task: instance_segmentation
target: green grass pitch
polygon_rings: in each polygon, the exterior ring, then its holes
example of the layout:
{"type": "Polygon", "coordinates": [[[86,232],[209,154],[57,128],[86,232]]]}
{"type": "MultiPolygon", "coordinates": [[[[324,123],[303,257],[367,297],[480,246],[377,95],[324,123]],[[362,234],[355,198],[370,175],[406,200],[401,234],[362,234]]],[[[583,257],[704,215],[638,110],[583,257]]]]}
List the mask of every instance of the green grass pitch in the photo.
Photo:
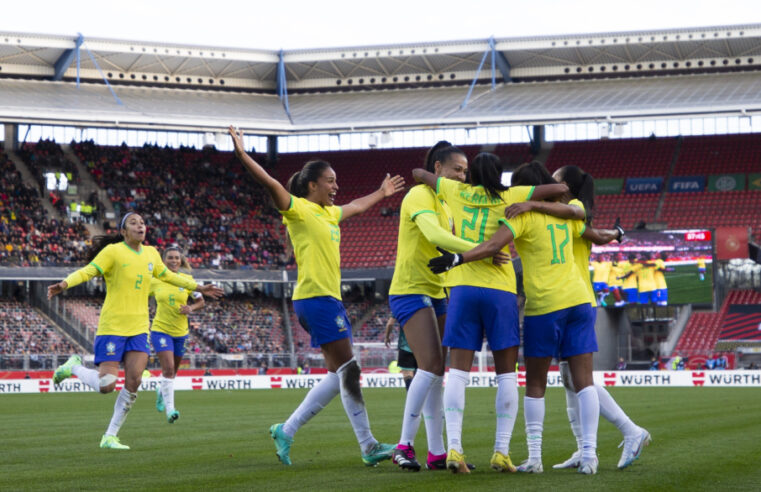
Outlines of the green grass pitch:
{"type": "MultiPolygon", "coordinates": [[[[623,471],[618,470],[620,432],[605,420],[600,422],[599,443],[600,470],[597,476],[582,476],[570,470],[552,470],[551,465],[568,457],[575,445],[567,422],[564,393],[558,389],[548,390],[544,438],[544,475],[499,474],[488,468],[494,433],[494,389],[468,389],[463,439],[468,460],[478,467],[471,475],[453,475],[448,472],[404,472],[387,461],[371,469],[361,463],[358,446],[338,398],[297,433],[292,452],[293,466],[285,467],[277,461],[268,431],[270,424],[283,421],[302,399],[306,390],[265,390],[217,392],[178,392],[175,399],[183,417],[172,426],[155,410],[153,394],[142,392],[119,435],[132,449],[128,451],[100,450],[98,444],[111,416],[115,395],[79,394],[0,395],[1,490],[220,490],[316,491],[513,490],[758,490],[761,485],[761,420],[758,416],[761,394],[756,388],[612,388],[611,393],[635,421],[649,429],[655,440],[634,465],[623,471]]],[[[372,389],[364,391],[375,437],[393,443],[399,436],[404,395],[401,389],[372,389]]],[[[527,456],[523,416],[519,413],[510,451],[516,465],[527,456]]],[[[426,449],[423,425],[417,439],[418,455],[424,459],[426,449]]]]}

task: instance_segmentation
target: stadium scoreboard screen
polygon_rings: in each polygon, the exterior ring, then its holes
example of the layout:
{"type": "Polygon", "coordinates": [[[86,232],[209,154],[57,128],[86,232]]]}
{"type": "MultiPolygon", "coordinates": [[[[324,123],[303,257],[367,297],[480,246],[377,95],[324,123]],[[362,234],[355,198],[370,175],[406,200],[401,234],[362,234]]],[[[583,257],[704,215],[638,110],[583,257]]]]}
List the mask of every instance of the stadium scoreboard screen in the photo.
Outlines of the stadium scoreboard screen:
{"type": "Polygon", "coordinates": [[[628,304],[650,304],[667,305],[690,304],[711,304],[713,300],[713,251],[712,230],[696,229],[692,230],[632,231],[627,233],[622,243],[612,243],[601,246],[593,246],[590,261],[590,273],[599,299],[602,298],[606,307],[620,306],[628,304]]]}

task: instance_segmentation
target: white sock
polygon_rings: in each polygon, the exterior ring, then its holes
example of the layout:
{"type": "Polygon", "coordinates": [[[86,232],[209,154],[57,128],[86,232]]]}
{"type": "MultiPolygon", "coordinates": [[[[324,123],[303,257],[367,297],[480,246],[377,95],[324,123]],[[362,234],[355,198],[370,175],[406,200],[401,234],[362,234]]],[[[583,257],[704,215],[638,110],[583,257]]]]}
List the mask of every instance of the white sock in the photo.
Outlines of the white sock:
{"type": "Polygon", "coordinates": [[[524,414],[526,430],[526,435],[530,460],[536,459],[541,460],[542,452],[542,443],[543,423],[545,412],[545,405],[544,398],[535,398],[524,396],[524,414]]]}
{"type": "Polygon", "coordinates": [[[594,386],[588,386],[577,393],[579,404],[579,415],[581,422],[583,444],[582,455],[583,459],[596,458],[597,433],[599,421],[600,409],[598,394],[594,386]]]}
{"type": "Polygon", "coordinates": [[[578,401],[577,394],[573,391],[565,387],[564,387],[566,396],[567,408],[567,413],[572,432],[576,440],[578,452],[581,452],[583,448],[582,433],[578,410],[578,401]]]}
{"type": "Polygon", "coordinates": [[[137,397],[137,393],[131,393],[126,388],[122,388],[117,397],[114,407],[114,412],[106,433],[106,435],[116,436],[126,417],[137,397]]]}
{"type": "Polygon", "coordinates": [[[639,427],[634,423],[617,403],[605,388],[599,385],[595,384],[595,388],[597,392],[600,406],[600,414],[607,420],[616,426],[622,433],[625,437],[635,435],[639,432],[639,427]]]}
{"type": "Polygon", "coordinates": [[[168,415],[175,410],[174,403],[174,378],[169,378],[163,377],[160,383],[161,392],[165,407],[166,414],[168,415]]]}
{"type": "Polygon", "coordinates": [[[496,433],[494,450],[506,455],[509,453],[510,443],[517,415],[519,403],[519,399],[516,381],[516,373],[497,374],[497,382],[498,386],[495,403],[496,417],[496,433]]]}
{"type": "Polygon", "coordinates": [[[308,392],[304,399],[297,409],[293,412],[284,424],[282,428],[283,432],[290,437],[293,437],[297,430],[329,404],[335,396],[339,394],[340,390],[339,376],[333,372],[328,372],[325,378],[324,378],[308,392]]]}
{"type": "Polygon", "coordinates": [[[420,417],[424,403],[435,381],[439,377],[432,373],[418,369],[413,378],[407,393],[404,411],[403,422],[399,444],[413,446],[415,437],[419,428],[420,421],[420,417]]]}
{"type": "Polygon", "coordinates": [[[72,374],[76,375],[82,382],[89,386],[96,391],[100,391],[99,376],[99,372],[96,370],[87,368],[81,365],[77,365],[72,367],[72,374]]]}
{"type": "Polygon", "coordinates": [[[447,437],[447,445],[449,449],[453,449],[460,453],[463,453],[462,440],[462,425],[465,402],[465,391],[469,378],[469,373],[461,370],[450,368],[448,377],[444,392],[444,407],[446,423],[447,437]]]}
{"type": "Polygon", "coordinates": [[[431,387],[423,407],[423,414],[425,422],[426,432],[428,444],[428,450],[430,453],[438,456],[447,453],[443,439],[443,431],[445,419],[443,405],[443,377],[439,377],[434,382],[431,387]]]}
{"type": "Polygon", "coordinates": [[[346,413],[349,419],[363,454],[369,452],[377,443],[371,432],[368,415],[365,406],[359,382],[360,372],[359,366],[354,358],[342,365],[337,371],[339,378],[341,399],[346,413]]]}

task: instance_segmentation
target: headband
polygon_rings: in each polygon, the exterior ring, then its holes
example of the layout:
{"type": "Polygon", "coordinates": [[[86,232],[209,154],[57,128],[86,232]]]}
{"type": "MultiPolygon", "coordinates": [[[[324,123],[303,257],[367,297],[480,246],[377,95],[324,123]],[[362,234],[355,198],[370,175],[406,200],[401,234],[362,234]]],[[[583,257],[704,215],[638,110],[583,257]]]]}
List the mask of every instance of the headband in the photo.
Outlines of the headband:
{"type": "Polygon", "coordinates": [[[124,229],[125,223],[127,219],[130,215],[135,214],[135,212],[128,212],[128,213],[124,215],[123,219],[121,220],[120,229],[124,229]]]}

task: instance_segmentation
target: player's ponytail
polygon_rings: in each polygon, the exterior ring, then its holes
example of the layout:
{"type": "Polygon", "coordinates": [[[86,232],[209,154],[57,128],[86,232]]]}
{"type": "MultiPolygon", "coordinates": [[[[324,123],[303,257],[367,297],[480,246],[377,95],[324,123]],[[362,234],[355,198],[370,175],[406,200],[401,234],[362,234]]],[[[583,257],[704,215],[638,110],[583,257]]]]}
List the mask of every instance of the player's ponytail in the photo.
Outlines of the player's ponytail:
{"type": "Polygon", "coordinates": [[[559,180],[566,183],[572,196],[578,199],[583,203],[586,213],[586,219],[587,223],[591,223],[593,212],[594,214],[594,178],[577,166],[573,165],[568,165],[560,168],[557,172],[559,180]]]}
{"type": "Polygon", "coordinates": [[[286,185],[289,193],[297,197],[306,197],[309,192],[309,182],[316,182],[325,170],[331,167],[328,162],[320,160],[313,160],[306,163],[302,169],[291,176],[286,185]]]}
{"type": "Polygon", "coordinates": [[[465,154],[462,150],[445,140],[441,140],[428,150],[426,154],[424,166],[426,170],[432,173],[435,173],[435,164],[437,161],[444,164],[448,161],[453,154],[459,154],[465,156],[465,154]]]}
{"type": "Polygon", "coordinates": [[[502,184],[501,180],[503,169],[501,162],[498,156],[490,153],[479,153],[474,159],[469,168],[471,185],[481,185],[492,199],[501,199],[501,192],[510,188],[502,184]]]}

